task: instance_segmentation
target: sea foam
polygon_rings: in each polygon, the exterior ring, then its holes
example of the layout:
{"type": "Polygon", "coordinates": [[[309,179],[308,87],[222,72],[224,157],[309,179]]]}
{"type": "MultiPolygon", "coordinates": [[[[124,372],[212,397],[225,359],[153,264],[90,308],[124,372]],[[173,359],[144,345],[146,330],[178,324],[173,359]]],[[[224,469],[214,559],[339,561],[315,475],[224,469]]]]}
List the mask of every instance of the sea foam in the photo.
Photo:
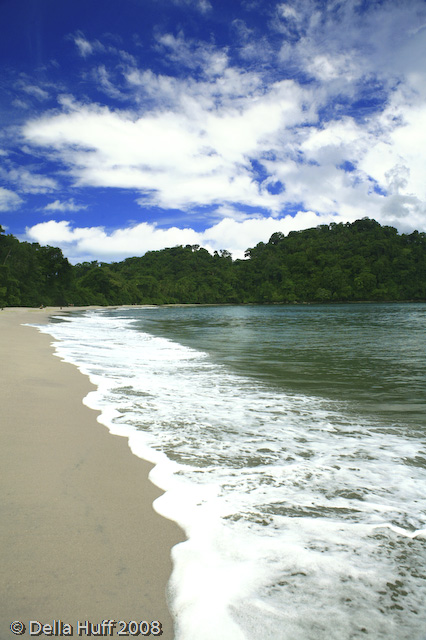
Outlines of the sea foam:
{"type": "Polygon", "coordinates": [[[424,543],[426,518],[425,469],[403,463],[420,455],[422,445],[416,438],[403,438],[392,430],[387,432],[360,416],[358,420],[339,403],[312,396],[284,393],[263,381],[240,375],[212,360],[205,352],[147,333],[134,325],[134,319],[97,311],[39,328],[54,337],[57,356],[77,365],[98,387],[86,397],[85,404],[102,412],[99,419],[112,433],[127,437],[132,453],[155,464],[149,478],[165,492],[153,505],[159,513],[179,523],[189,539],[173,548],[174,569],[170,584],[172,608],[177,617],[177,640],[250,639],[320,640],[397,637],[402,640],[420,638],[425,624],[426,580],[420,568],[426,559],[424,543]]]}

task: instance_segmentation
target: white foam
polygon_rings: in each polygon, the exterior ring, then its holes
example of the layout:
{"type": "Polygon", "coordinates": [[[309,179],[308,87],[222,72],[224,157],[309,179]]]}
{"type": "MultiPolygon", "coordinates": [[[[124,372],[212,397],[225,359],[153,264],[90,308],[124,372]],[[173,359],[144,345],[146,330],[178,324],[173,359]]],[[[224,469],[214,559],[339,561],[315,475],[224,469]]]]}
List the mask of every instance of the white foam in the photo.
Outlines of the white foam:
{"type": "Polygon", "coordinates": [[[133,329],[131,320],[98,312],[39,328],[61,342],[56,344],[57,355],[77,365],[98,387],[85,398],[85,403],[101,411],[100,421],[113,433],[127,437],[132,453],[155,464],[149,478],[166,492],[153,505],[159,513],[180,523],[189,539],[173,549],[172,606],[178,617],[178,640],[244,639],[339,640],[359,637],[413,639],[424,623],[425,581],[417,575],[418,557],[398,545],[410,540],[418,542],[418,553],[424,553],[426,500],[424,467],[405,465],[404,459],[420,455],[422,442],[380,430],[360,419],[356,424],[341,404],[325,402],[318,398],[285,394],[262,383],[235,374],[210,360],[205,353],[133,329]],[[400,537],[397,546],[390,546],[382,531],[391,530],[400,537]]]}
{"type": "Polygon", "coordinates": [[[387,528],[391,530],[399,535],[412,539],[418,538],[422,538],[426,539],[426,529],[421,529],[413,531],[410,531],[401,527],[396,526],[389,523],[385,523],[380,525],[377,525],[373,528],[378,529],[387,528]]]}

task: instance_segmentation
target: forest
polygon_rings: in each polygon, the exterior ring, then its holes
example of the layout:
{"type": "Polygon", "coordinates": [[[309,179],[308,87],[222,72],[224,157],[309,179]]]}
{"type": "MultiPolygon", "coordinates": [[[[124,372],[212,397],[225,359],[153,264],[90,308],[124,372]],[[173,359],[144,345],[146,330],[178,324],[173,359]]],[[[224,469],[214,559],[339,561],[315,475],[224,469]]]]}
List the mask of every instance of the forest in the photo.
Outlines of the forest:
{"type": "Polygon", "coordinates": [[[426,301],[426,233],[415,231],[410,234],[399,234],[395,228],[381,225],[372,219],[364,218],[351,223],[334,223],[300,231],[292,231],[286,236],[279,232],[273,234],[267,243],[261,242],[246,251],[245,259],[234,260],[226,249],[212,254],[198,245],[176,246],[111,263],[94,261],[71,265],[59,248],[20,241],[0,228],[0,307],[11,306],[125,305],[140,304],[237,304],[349,302],[364,301],[426,301]]]}

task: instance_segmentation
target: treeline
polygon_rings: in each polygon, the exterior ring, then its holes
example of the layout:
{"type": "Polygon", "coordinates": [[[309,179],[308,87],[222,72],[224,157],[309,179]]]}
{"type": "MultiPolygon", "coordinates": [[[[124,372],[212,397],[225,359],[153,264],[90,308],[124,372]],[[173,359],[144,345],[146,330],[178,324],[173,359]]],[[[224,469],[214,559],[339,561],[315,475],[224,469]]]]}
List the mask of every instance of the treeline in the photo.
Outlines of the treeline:
{"type": "Polygon", "coordinates": [[[185,303],[293,303],[297,302],[426,300],[426,233],[399,234],[395,228],[381,225],[373,220],[366,218],[352,223],[323,225],[303,231],[292,231],[287,236],[275,232],[267,243],[261,242],[247,251],[245,260],[233,260],[230,253],[225,250],[212,254],[197,245],[179,246],[158,251],[151,251],[140,257],[129,258],[119,263],[86,262],[72,266],[58,248],[19,241],[0,227],[0,306],[160,304],[185,303]]]}

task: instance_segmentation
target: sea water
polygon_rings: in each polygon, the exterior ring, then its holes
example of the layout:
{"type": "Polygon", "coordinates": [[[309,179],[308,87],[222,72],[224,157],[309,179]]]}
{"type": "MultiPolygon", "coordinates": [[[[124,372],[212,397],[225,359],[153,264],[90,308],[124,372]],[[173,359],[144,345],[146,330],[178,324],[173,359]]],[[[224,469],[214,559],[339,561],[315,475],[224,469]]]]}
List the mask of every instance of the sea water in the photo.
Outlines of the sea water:
{"type": "Polygon", "coordinates": [[[100,419],[114,433],[126,436],[133,454],[156,464],[149,477],[166,492],[154,504],[158,512],[182,525],[188,540],[173,548],[174,569],[170,585],[171,607],[177,618],[176,640],[289,640],[426,640],[426,304],[362,304],[352,305],[161,307],[90,311],[58,318],[39,329],[54,336],[58,356],[77,365],[98,387],[85,399],[86,404],[103,412],[100,419]]]}

